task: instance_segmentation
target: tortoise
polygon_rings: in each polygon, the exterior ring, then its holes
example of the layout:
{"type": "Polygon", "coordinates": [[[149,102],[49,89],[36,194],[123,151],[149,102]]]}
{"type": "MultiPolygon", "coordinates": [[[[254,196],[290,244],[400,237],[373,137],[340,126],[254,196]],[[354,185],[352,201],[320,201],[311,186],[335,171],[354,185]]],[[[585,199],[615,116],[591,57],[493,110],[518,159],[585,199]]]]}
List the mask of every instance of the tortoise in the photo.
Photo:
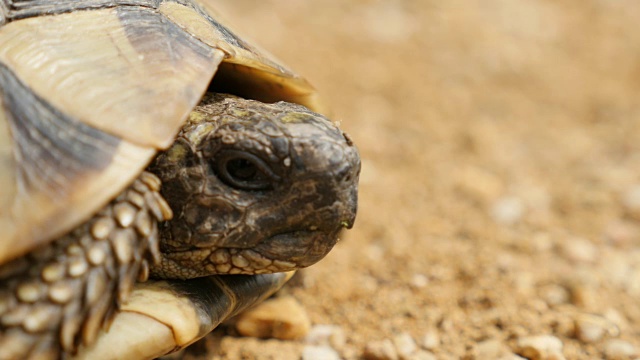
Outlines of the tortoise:
{"type": "Polygon", "coordinates": [[[325,111],[314,88],[309,83],[233,33],[221,20],[208,0],[0,0],[0,358],[153,358],[187,346],[232,315],[264,299],[284,284],[293,270],[313,264],[329,253],[342,229],[351,227],[355,219],[360,162],[357,150],[347,135],[320,113],[325,111]]]}

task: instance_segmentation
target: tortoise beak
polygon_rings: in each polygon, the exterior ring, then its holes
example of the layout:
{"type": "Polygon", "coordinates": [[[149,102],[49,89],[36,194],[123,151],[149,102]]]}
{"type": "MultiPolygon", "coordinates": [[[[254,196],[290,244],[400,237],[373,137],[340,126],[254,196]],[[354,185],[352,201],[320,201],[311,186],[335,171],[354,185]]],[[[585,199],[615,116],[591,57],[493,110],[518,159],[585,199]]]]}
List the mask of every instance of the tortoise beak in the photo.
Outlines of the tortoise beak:
{"type": "Polygon", "coordinates": [[[340,224],[344,229],[350,229],[354,226],[356,218],[357,213],[358,193],[358,180],[360,169],[360,163],[358,158],[357,167],[354,184],[348,188],[345,195],[343,196],[345,204],[347,204],[343,215],[343,219],[340,224]]]}
{"type": "MultiPolygon", "coordinates": [[[[300,179],[287,190],[291,193],[285,198],[294,199],[288,207],[295,210],[284,220],[279,220],[282,226],[273,226],[274,231],[255,247],[256,251],[271,259],[286,259],[297,267],[306,267],[312,265],[326,256],[337,242],[342,229],[351,229],[354,225],[357,213],[358,185],[361,163],[358,151],[352,143],[344,141],[333,146],[317,146],[307,148],[317,149],[321,147],[321,151],[304,155],[305,163],[297,166],[300,172],[299,178],[306,178],[306,180],[300,179]],[[314,168],[320,169],[314,172],[314,168]]],[[[295,160],[292,167],[296,167],[295,160]]]]}

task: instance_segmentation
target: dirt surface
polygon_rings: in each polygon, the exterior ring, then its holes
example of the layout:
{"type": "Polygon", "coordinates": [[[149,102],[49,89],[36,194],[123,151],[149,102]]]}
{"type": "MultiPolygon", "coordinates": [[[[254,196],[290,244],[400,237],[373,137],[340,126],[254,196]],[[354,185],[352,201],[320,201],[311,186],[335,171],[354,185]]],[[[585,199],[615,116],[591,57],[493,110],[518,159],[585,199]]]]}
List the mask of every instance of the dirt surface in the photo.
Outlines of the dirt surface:
{"type": "MultiPolygon", "coordinates": [[[[218,7],[237,29],[312,81],[334,110],[333,116],[354,139],[363,157],[359,213],[356,225],[328,257],[305,273],[302,285],[288,291],[306,307],[313,324],[331,324],[338,331],[328,346],[343,358],[420,359],[518,359],[517,355],[533,359],[635,359],[640,353],[640,31],[640,2],[633,0],[451,0],[379,0],[270,1],[223,0],[218,7]]],[[[261,340],[231,336],[208,338],[217,349],[208,352],[213,359],[299,359],[311,345],[306,341],[261,340]]],[[[332,358],[320,352],[316,358],[332,358]]]]}

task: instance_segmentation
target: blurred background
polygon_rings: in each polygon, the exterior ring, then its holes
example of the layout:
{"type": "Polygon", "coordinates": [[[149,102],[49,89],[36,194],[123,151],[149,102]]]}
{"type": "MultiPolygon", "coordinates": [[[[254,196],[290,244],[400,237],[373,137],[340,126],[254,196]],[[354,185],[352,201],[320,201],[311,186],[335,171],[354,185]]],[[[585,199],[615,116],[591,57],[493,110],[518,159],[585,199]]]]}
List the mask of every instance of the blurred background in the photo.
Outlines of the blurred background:
{"type": "MultiPolygon", "coordinates": [[[[333,110],[333,116],[359,147],[363,159],[359,214],[355,225],[326,259],[306,272],[301,284],[290,291],[304,306],[314,324],[331,325],[331,339],[324,346],[345,359],[632,359],[640,355],[640,2],[634,0],[364,0],[218,0],[219,11],[236,26],[237,31],[269,51],[314,84],[333,110]]],[[[305,340],[287,341],[224,337],[217,347],[215,359],[298,359],[312,344],[305,340]]]]}

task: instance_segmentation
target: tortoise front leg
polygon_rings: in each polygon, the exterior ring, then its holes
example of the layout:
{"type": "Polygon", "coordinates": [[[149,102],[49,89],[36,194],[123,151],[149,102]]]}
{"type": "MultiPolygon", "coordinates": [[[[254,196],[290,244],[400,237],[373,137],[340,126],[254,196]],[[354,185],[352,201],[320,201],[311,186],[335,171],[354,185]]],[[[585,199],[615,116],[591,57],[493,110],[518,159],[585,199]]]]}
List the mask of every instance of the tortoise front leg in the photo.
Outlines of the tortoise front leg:
{"type": "Polygon", "coordinates": [[[56,359],[75,352],[80,344],[88,345],[94,342],[98,332],[126,300],[136,281],[145,281],[149,273],[149,264],[159,261],[157,222],[171,218],[171,210],[158,192],[160,185],[159,178],[144,171],[133,184],[92,218],[69,233],[50,244],[44,245],[25,256],[0,266],[0,359],[56,359]]]}
{"type": "Polygon", "coordinates": [[[137,284],[126,303],[124,303],[108,329],[104,329],[93,346],[81,349],[75,359],[152,359],[182,349],[205,336],[223,321],[260,302],[281,288],[294,273],[293,272],[261,275],[221,275],[183,281],[167,280],[152,281],[137,284]]]}

